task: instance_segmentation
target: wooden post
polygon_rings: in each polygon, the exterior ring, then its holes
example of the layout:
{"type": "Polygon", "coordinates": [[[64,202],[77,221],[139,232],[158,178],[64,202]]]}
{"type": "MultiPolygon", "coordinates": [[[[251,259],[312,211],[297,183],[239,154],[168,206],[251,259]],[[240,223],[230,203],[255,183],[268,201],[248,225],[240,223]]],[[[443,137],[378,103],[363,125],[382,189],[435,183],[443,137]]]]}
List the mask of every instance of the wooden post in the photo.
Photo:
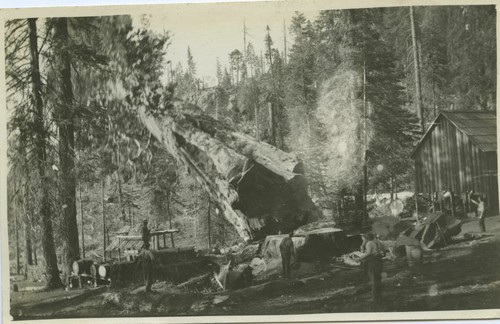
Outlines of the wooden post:
{"type": "Polygon", "coordinates": [[[209,196],[208,201],[208,244],[209,250],[211,247],[211,200],[209,196]]]}
{"type": "MultiPolygon", "coordinates": [[[[167,203],[167,209],[169,221],[169,229],[172,229],[172,214],[170,209],[171,193],[170,191],[168,196],[167,203]]],[[[173,233],[171,233],[171,242],[173,248],[174,246],[174,244],[173,233]]],[[[165,239],[165,234],[164,236],[164,241],[165,239]]],[[[165,246],[166,248],[166,243],[165,246]]]]}
{"type": "Polygon", "coordinates": [[[15,215],[16,215],[14,219],[15,223],[15,228],[16,246],[16,268],[17,274],[20,274],[20,253],[19,242],[18,223],[17,210],[15,215]]]}
{"type": "Polygon", "coordinates": [[[276,135],[275,126],[274,115],[273,104],[270,102],[268,102],[269,118],[270,135],[270,139],[271,145],[276,146],[276,135]]]}
{"type": "Polygon", "coordinates": [[[85,248],[84,229],[84,216],[83,212],[82,193],[82,189],[80,181],[79,184],[79,192],[80,204],[81,222],[81,231],[82,249],[82,259],[85,259],[85,248]]]}
{"type": "Polygon", "coordinates": [[[363,218],[362,223],[365,227],[366,224],[367,226],[368,220],[367,196],[368,184],[367,165],[366,156],[365,157],[365,161],[363,167],[364,180],[363,181],[363,218]]]}
{"type": "Polygon", "coordinates": [[[163,248],[166,248],[166,234],[161,235],[163,236],[163,248]]]}
{"type": "MultiPolygon", "coordinates": [[[[367,159],[368,161],[367,152],[367,127],[366,123],[367,117],[367,113],[366,90],[366,62],[364,62],[363,71],[363,138],[364,144],[363,148],[364,152],[363,161],[364,161],[363,170],[363,218],[362,222],[363,226],[367,225],[368,220],[367,199],[368,182],[367,167],[367,159]]],[[[354,94],[352,98],[354,100],[354,94]]]]}
{"type": "Polygon", "coordinates": [[[131,220],[131,227],[135,226],[134,225],[134,210],[135,206],[132,206],[132,210],[130,211],[132,211],[131,220]]]}
{"type": "Polygon", "coordinates": [[[451,190],[450,193],[450,204],[451,214],[454,219],[455,217],[455,213],[454,198],[454,194],[451,190]]]}
{"type": "Polygon", "coordinates": [[[131,210],[131,206],[130,201],[128,205],[129,219],[129,224],[132,229],[132,219],[131,210]]]}
{"type": "Polygon", "coordinates": [[[394,177],[393,179],[394,183],[395,198],[397,201],[398,197],[398,191],[396,178],[394,177]]]}
{"type": "Polygon", "coordinates": [[[392,202],[394,199],[394,183],[392,175],[390,178],[390,201],[392,202]]]}
{"type": "Polygon", "coordinates": [[[101,203],[102,209],[102,214],[103,234],[103,258],[105,262],[106,260],[106,225],[105,214],[104,195],[104,180],[105,179],[101,178],[101,198],[102,205],[101,203]]]}
{"type": "Polygon", "coordinates": [[[159,236],[157,235],[155,235],[156,247],[157,250],[161,249],[160,248],[159,240],[159,236]]]}
{"type": "Polygon", "coordinates": [[[464,213],[464,216],[467,217],[468,210],[467,209],[467,195],[468,195],[466,191],[462,196],[463,197],[462,201],[464,213]]]}
{"type": "Polygon", "coordinates": [[[419,222],[418,207],[418,199],[416,191],[414,195],[415,199],[415,206],[416,216],[415,214],[416,220],[417,225],[419,222]]]}
{"type": "Polygon", "coordinates": [[[36,240],[37,239],[33,238],[33,253],[34,261],[34,265],[38,265],[37,258],[37,253],[36,240]]]}
{"type": "Polygon", "coordinates": [[[428,194],[429,200],[431,203],[431,211],[434,212],[435,212],[435,205],[434,198],[431,193],[428,194]]]}
{"type": "Polygon", "coordinates": [[[120,250],[121,244],[120,245],[121,241],[121,240],[122,239],[118,238],[118,258],[120,263],[121,261],[121,248],[120,250]]]}
{"type": "Polygon", "coordinates": [[[259,114],[259,108],[258,104],[254,103],[254,118],[255,126],[256,136],[256,140],[259,141],[260,139],[259,122],[258,118],[259,114]]]}

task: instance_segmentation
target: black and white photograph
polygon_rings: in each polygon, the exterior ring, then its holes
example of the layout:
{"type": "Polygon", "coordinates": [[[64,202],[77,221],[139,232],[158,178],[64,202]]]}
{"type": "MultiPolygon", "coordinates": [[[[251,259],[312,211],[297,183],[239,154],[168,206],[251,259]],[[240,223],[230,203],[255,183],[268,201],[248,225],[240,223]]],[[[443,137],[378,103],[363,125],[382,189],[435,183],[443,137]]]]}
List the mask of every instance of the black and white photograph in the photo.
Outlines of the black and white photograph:
{"type": "Polygon", "coordinates": [[[4,323],[42,319],[68,323],[80,318],[117,323],[182,322],[287,322],[298,321],[486,319],[500,318],[500,230],[497,145],[497,7],[495,2],[454,5],[370,2],[370,6],[319,0],[303,1],[236,2],[22,9],[0,9],[0,75],[2,153],[1,176],[2,295],[4,323]]]}

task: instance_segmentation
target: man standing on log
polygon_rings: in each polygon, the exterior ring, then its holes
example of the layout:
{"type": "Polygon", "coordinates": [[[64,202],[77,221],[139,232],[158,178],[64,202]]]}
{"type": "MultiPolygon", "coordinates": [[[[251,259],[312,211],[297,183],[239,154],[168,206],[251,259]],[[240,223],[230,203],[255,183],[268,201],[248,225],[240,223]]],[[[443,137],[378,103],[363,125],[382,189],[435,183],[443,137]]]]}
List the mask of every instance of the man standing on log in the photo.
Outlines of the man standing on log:
{"type": "Polygon", "coordinates": [[[382,263],[383,249],[382,251],[381,244],[375,238],[374,233],[369,233],[363,236],[364,250],[365,248],[364,254],[360,258],[364,265],[369,277],[371,283],[372,289],[373,301],[378,302],[381,297],[381,285],[382,263]]]}
{"type": "Polygon", "coordinates": [[[148,227],[147,228],[148,222],[147,220],[144,220],[141,229],[142,238],[144,245],[143,243],[144,248],[147,244],[148,248],[149,248],[150,235],[150,231],[148,227]]]}
{"type": "Polygon", "coordinates": [[[280,244],[280,249],[282,260],[283,277],[286,278],[290,278],[291,272],[291,261],[292,255],[294,259],[296,258],[294,246],[292,239],[294,233],[291,231],[288,236],[284,238],[280,244]]]}
{"type": "Polygon", "coordinates": [[[138,256],[137,263],[137,270],[140,264],[142,264],[144,282],[145,284],[145,291],[150,293],[153,281],[152,274],[153,276],[153,271],[154,257],[153,253],[149,249],[149,242],[144,244],[144,246],[138,256]]]}

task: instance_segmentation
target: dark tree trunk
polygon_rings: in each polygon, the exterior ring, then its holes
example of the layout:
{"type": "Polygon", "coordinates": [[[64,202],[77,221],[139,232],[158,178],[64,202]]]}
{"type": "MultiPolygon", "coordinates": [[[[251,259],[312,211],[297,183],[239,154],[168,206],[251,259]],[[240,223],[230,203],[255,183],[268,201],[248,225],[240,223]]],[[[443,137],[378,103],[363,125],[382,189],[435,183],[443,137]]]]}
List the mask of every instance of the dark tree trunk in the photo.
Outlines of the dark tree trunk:
{"type": "Polygon", "coordinates": [[[39,213],[41,218],[42,240],[42,246],[45,263],[46,283],[48,288],[53,288],[61,286],[61,282],[57,265],[57,259],[55,249],[51,216],[51,210],[48,185],[46,180],[46,164],[47,160],[46,151],[46,145],[43,104],[41,93],[41,80],[39,68],[38,55],[36,20],[35,18],[28,19],[30,46],[31,68],[31,74],[33,98],[33,102],[35,107],[35,120],[34,127],[36,131],[36,150],[38,174],[41,180],[41,200],[39,213]]]}
{"type": "Polygon", "coordinates": [[[103,236],[103,257],[104,263],[106,260],[106,223],[105,212],[104,193],[104,180],[101,176],[101,200],[102,222],[103,228],[102,226],[103,236]]]}
{"type": "Polygon", "coordinates": [[[394,199],[394,180],[392,176],[390,178],[390,201],[392,202],[394,199]]]}
{"type": "MultiPolygon", "coordinates": [[[[169,190],[167,200],[167,209],[169,225],[169,228],[172,229],[172,215],[170,207],[171,205],[172,194],[173,194],[171,190],[169,190]]],[[[175,245],[174,238],[172,234],[170,235],[171,241],[171,246],[174,247],[175,245]]]]}
{"type": "Polygon", "coordinates": [[[69,274],[73,262],[80,259],[76,205],[76,181],[74,157],[75,157],[75,146],[73,102],[73,93],[71,75],[71,55],[69,49],[68,18],[56,18],[54,26],[54,36],[56,40],[57,51],[58,73],[59,106],[57,110],[58,125],[59,131],[59,154],[60,172],[59,176],[60,184],[60,193],[61,203],[63,207],[62,212],[62,216],[63,260],[64,270],[69,274]]]}
{"type": "Polygon", "coordinates": [[[127,221],[127,217],[124,204],[123,201],[123,192],[122,188],[121,179],[119,172],[116,173],[117,179],[118,193],[119,207],[121,211],[122,215],[122,219],[124,223],[125,222],[127,221]]]}
{"type": "MultiPolygon", "coordinates": [[[[38,265],[37,252],[37,248],[36,244],[33,244],[33,257],[34,265],[38,265]]],[[[36,242],[36,240],[33,240],[33,242],[36,242]]]]}
{"type": "Polygon", "coordinates": [[[24,259],[25,267],[25,271],[24,273],[26,279],[27,277],[27,271],[26,271],[28,267],[29,266],[33,264],[33,255],[32,250],[31,233],[30,226],[27,215],[25,215],[24,220],[24,227],[25,247],[25,261],[24,259]]]}
{"type": "Polygon", "coordinates": [[[274,146],[276,146],[276,136],[275,119],[274,108],[272,103],[270,102],[268,103],[269,119],[270,139],[270,144],[274,146]]]}
{"type": "Polygon", "coordinates": [[[209,195],[208,198],[208,244],[209,250],[212,246],[211,223],[211,200],[209,195]]]}
{"type": "Polygon", "coordinates": [[[82,259],[85,259],[85,246],[84,227],[84,214],[83,210],[82,191],[82,187],[80,182],[79,185],[79,195],[80,205],[81,223],[81,231],[82,249],[82,259]]]}
{"type": "MultiPolygon", "coordinates": [[[[280,149],[284,151],[285,149],[285,140],[284,136],[283,121],[285,119],[278,118],[280,124],[279,125],[280,146],[280,149]]],[[[283,108],[280,105],[280,110],[281,112],[283,108]]],[[[280,111],[279,117],[280,116],[283,116],[280,111]]]]}
{"type": "Polygon", "coordinates": [[[20,274],[21,267],[20,264],[20,256],[19,237],[19,232],[18,225],[19,227],[17,215],[16,213],[14,220],[15,222],[15,226],[16,252],[16,273],[19,274],[20,274]]]}
{"type": "Polygon", "coordinates": [[[255,114],[254,120],[255,124],[256,140],[259,141],[260,139],[260,135],[259,118],[259,107],[255,102],[254,104],[254,116],[255,114]]]}

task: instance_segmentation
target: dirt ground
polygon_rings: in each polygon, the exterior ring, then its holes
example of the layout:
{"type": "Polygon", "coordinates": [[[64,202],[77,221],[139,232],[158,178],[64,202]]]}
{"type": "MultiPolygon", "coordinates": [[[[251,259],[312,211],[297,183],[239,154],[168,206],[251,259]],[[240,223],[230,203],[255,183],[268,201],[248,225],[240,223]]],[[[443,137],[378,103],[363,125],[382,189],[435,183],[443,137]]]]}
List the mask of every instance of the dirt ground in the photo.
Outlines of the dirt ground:
{"type": "MultiPolygon", "coordinates": [[[[323,264],[317,268],[324,271],[318,274],[303,273],[297,274],[290,280],[278,279],[237,291],[205,294],[188,292],[168,286],[156,288],[150,295],[135,287],[119,290],[86,291],[87,295],[73,300],[63,291],[58,292],[67,300],[63,304],[46,300],[43,307],[35,307],[32,300],[41,300],[43,292],[23,291],[11,295],[11,314],[17,319],[60,318],[85,317],[162,316],[243,315],[265,315],[358,312],[382,312],[489,309],[500,308],[500,216],[486,218],[487,231],[494,235],[482,239],[457,243],[442,249],[425,253],[423,265],[410,268],[404,259],[384,262],[383,301],[377,304],[372,303],[367,279],[362,270],[333,264],[323,264]]],[[[477,219],[463,225],[461,234],[478,231],[477,219]]]]}

